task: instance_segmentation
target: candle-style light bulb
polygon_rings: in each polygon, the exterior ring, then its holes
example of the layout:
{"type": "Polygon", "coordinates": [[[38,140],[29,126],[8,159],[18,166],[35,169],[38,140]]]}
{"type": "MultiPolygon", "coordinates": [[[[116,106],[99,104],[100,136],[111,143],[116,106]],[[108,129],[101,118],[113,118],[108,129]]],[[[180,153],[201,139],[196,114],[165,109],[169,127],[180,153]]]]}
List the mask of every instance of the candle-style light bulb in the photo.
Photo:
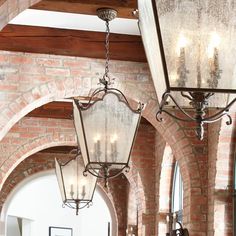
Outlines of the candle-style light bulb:
{"type": "Polygon", "coordinates": [[[178,56],[181,56],[181,54],[185,49],[188,43],[188,41],[186,37],[182,34],[180,34],[177,45],[177,52],[178,56]]]}
{"type": "Polygon", "coordinates": [[[86,194],[86,190],[85,187],[87,183],[88,182],[84,179],[82,179],[80,183],[82,186],[81,190],[81,194],[82,198],[84,198],[86,194]]]}
{"type": "Polygon", "coordinates": [[[96,134],[94,138],[94,146],[95,160],[98,161],[99,161],[99,160],[101,153],[101,144],[100,139],[101,141],[101,136],[100,134],[96,134]]]}
{"type": "Polygon", "coordinates": [[[221,77],[222,70],[220,69],[219,58],[219,47],[221,40],[219,36],[216,32],[213,32],[211,35],[210,42],[208,48],[209,67],[210,77],[207,82],[208,82],[208,86],[211,88],[217,88],[218,86],[218,82],[221,77]]]}
{"type": "Polygon", "coordinates": [[[210,42],[208,48],[208,57],[210,58],[214,58],[215,53],[217,53],[216,51],[218,50],[221,40],[220,36],[215,32],[213,32],[212,34],[211,32],[210,42]]]}
{"type": "Polygon", "coordinates": [[[82,188],[82,197],[84,198],[86,194],[85,189],[85,185],[83,185],[82,188]]]}
{"type": "Polygon", "coordinates": [[[73,198],[74,192],[74,188],[72,183],[70,186],[70,193],[72,200],[73,198]]]}
{"type": "Polygon", "coordinates": [[[116,142],[118,137],[117,134],[113,134],[115,135],[112,135],[110,140],[112,144],[113,143],[116,142]]]}
{"type": "Polygon", "coordinates": [[[186,61],[185,50],[188,43],[188,41],[186,37],[182,34],[180,34],[177,45],[177,52],[178,56],[177,63],[178,63],[177,70],[177,86],[180,87],[185,87],[187,80],[187,75],[189,72],[186,67],[186,61]]]}
{"type": "Polygon", "coordinates": [[[112,135],[110,139],[111,149],[111,153],[112,161],[114,162],[116,161],[117,151],[117,140],[118,138],[117,134],[113,134],[115,135],[112,135]]]}

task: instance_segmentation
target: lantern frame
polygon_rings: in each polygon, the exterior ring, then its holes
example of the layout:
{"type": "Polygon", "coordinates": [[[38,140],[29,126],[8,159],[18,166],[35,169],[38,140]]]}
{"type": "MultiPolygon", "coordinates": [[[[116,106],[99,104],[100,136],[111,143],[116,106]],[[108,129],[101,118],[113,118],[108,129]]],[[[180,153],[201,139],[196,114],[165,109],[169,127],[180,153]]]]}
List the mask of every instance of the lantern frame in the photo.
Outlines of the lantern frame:
{"type": "MultiPolygon", "coordinates": [[[[63,204],[63,208],[66,206],[72,209],[76,209],[76,215],[78,215],[78,211],[83,208],[92,206],[92,202],[93,198],[97,183],[97,180],[95,181],[93,190],[91,195],[91,199],[72,199],[74,198],[69,199],[67,196],[66,192],[65,181],[64,182],[65,177],[63,174],[63,167],[67,166],[71,161],[76,161],[77,158],[81,158],[83,161],[80,151],[77,151],[76,155],[73,158],[62,164],[59,163],[56,157],[55,160],[55,170],[58,183],[60,191],[63,191],[63,193],[61,193],[61,196],[63,194],[65,198],[65,200],[63,200],[63,196],[62,196],[63,204]],[[62,184],[62,186],[59,185],[60,181],[62,184]],[[60,176],[58,176],[58,175],[58,170],[60,174],[60,176]]],[[[72,154],[75,150],[73,150],[69,153],[72,154]]],[[[77,172],[77,176],[78,178],[78,174],[77,172]]],[[[77,162],[74,163],[77,164],[77,162]]],[[[84,178],[86,178],[85,175],[84,178]]],[[[83,167],[82,165],[81,168],[83,167]]]]}
{"type": "MultiPolygon", "coordinates": [[[[229,111],[230,107],[236,102],[236,98],[232,99],[227,105],[222,108],[217,107],[217,111],[213,115],[207,116],[207,110],[209,107],[209,99],[217,93],[236,94],[236,89],[226,89],[214,87],[215,88],[205,88],[199,87],[199,88],[179,86],[172,86],[169,79],[169,74],[167,66],[165,51],[163,43],[162,31],[160,24],[156,0],[138,0],[138,8],[139,27],[148,61],[153,79],[154,85],[159,102],[159,108],[156,115],[157,121],[162,122],[162,114],[164,113],[179,121],[190,122],[196,122],[196,134],[198,139],[202,140],[204,135],[204,124],[213,123],[223,118],[221,117],[227,117],[226,125],[232,124],[232,120],[229,111]],[[156,44],[154,47],[158,56],[158,61],[153,61],[157,59],[152,54],[151,46],[147,42],[147,28],[148,26],[144,15],[149,16],[150,24],[155,30],[152,36],[156,44]],[[187,99],[187,101],[195,113],[193,116],[184,108],[180,105],[172,94],[172,92],[179,92],[180,97],[187,99]],[[182,114],[178,115],[170,109],[170,100],[173,104],[172,107],[177,109],[182,114]],[[161,70],[158,75],[153,67],[158,64],[161,65],[161,70]]],[[[222,72],[217,64],[216,68],[218,75],[222,72]]],[[[187,72],[186,67],[184,69],[186,74],[187,72]]]]}
{"type": "Polygon", "coordinates": [[[82,128],[83,137],[86,149],[86,154],[88,163],[85,167],[84,173],[86,176],[88,171],[91,174],[96,177],[105,179],[105,186],[107,182],[108,177],[109,178],[113,178],[121,174],[123,171],[128,172],[130,169],[129,163],[131,154],[135,139],[137,135],[137,131],[140,123],[141,117],[141,113],[144,106],[145,105],[139,102],[138,103],[138,107],[136,110],[131,107],[127,99],[123,93],[118,89],[114,88],[109,88],[106,86],[103,88],[99,88],[94,91],[89,100],[87,104],[81,103],[80,104],[79,100],[74,99],[75,104],[79,112],[82,128]],[[124,103],[133,113],[139,114],[139,117],[136,125],[134,134],[127,159],[128,160],[124,163],[114,162],[98,162],[90,161],[90,157],[88,149],[84,125],[82,115],[82,111],[85,111],[89,109],[95,104],[100,101],[103,101],[106,95],[110,95],[108,94],[112,94],[114,95],[118,98],[118,102],[124,103]],[[110,173],[109,170],[112,165],[118,165],[123,166],[119,171],[116,170],[114,173],[110,173]],[[98,164],[102,167],[98,169],[93,168],[91,164],[98,164]]]}
{"type": "Polygon", "coordinates": [[[83,104],[74,98],[74,110],[75,106],[79,113],[78,116],[80,126],[78,127],[75,125],[77,132],[82,132],[82,137],[80,137],[83,141],[79,140],[79,134],[77,133],[78,143],[83,142],[81,150],[84,158],[86,158],[87,162],[85,168],[84,175],[88,175],[86,174],[89,173],[96,177],[105,179],[105,186],[107,186],[107,179],[115,177],[122,173],[124,169],[127,173],[130,168],[129,166],[130,156],[141,118],[141,112],[144,106],[142,103],[138,102],[138,109],[134,110],[130,105],[127,99],[123,93],[118,89],[112,87],[108,87],[112,84],[109,74],[109,64],[110,58],[109,43],[109,37],[110,33],[109,22],[116,18],[117,14],[116,10],[108,8],[101,8],[97,10],[97,14],[100,19],[104,21],[106,26],[105,49],[106,60],[105,63],[105,71],[102,77],[103,78],[99,78],[99,84],[104,86],[93,91],[87,105],[83,104]],[[103,101],[105,97],[110,94],[113,94],[118,98],[118,102],[124,103],[130,111],[134,113],[139,114],[136,125],[133,130],[134,131],[131,146],[127,149],[129,153],[124,163],[108,162],[91,162],[91,158],[88,149],[88,143],[86,138],[82,112],[88,110],[95,104],[100,101],[103,101]],[[112,174],[110,170],[114,164],[118,166],[123,165],[119,170],[113,167],[114,172],[112,174]],[[95,168],[91,166],[93,164],[98,164],[99,168],[95,168]]]}

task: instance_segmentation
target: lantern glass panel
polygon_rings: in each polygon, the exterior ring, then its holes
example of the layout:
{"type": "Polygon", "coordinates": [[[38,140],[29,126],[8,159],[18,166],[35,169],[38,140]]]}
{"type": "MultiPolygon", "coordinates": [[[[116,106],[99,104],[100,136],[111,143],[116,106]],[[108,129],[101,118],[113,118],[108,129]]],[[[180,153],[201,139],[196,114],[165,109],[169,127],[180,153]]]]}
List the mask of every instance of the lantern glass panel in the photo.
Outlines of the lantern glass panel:
{"type": "Polygon", "coordinates": [[[81,202],[85,201],[89,201],[92,200],[93,195],[95,188],[97,178],[91,175],[85,176],[83,175],[84,167],[83,160],[81,156],[77,156],[77,157],[66,164],[65,166],[61,165],[60,166],[61,171],[62,175],[58,174],[58,170],[57,173],[57,177],[59,181],[59,187],[63,181],[63,183],[65,191],[65,197],[67,202],[72,202],[76,199],[80,200],[81,202]],[[62,177],[62,182],[61,180],[62,177]]]}
{"type": "Polygon", "coordinates": [[[157,95],[160,102],[162,98],[162,94],[167,90],[168,85],[168,81],[166,81],[161,54],[160,47],[159,43],[160,43],[157,32],[155,18],[152,6],[152,1],[139,0],[138,2],[139,14],[139,27],[141,32],[142,40],[144,45],[145,51],[149,66],[152,76],[155,88],[158,92],[157,95]]]}
{"type": "MultiPolygon", "coordinates": [[[[235,55],[236,49],[236,22],[235,18],[236,12],[236,1],[204,0],[195,1],[189,0],[152,0],[148,1],[144,0],[138,0],[140,28],[143,41],[155,88],[160,102],[164,87],[166,86],[166,91],[197,91],[218,93],[209,99],[209,107],[225,107],[227,103],[235,97],[234,95],[229,95],[229,93],[236,93],[236,59],[235,55]],[[159,48],[163,44],[164,52],[159,48]],[[161,57],[162,63],[159,62],[161,57]],[[163,59],[164,61],[164,70],[163,67],[163,59]]],[[[180,98],[176,99],[181,94],[172,94],[180,106],[189,106],[189,103],[180,98]]],[[[169,103],[170,107],[174,104],[169,103]]]]}
{"type": "MultiPolygon", "coordinates": [[[[88,162],[90,167],[94,169],[100,169],[102,163],[113,164],[112,169],[120,169],[127,165],[137,128],[140,118],[140,113],[132,111],[125,102],[119,100],[118,96],[113,93],[108,93],[104,95],[103,100],[98,100],[87,109],[85,110],[80,110],[84,129],[84,135],[86,140],[88,153],[88,162]]],[[[79,138],[80,145],[84,141],[79,138]]],[[[83,155],[85,149],[81,149],[83,155]]]]}
{"type": "Polygon", "coordinates": [[[87,149],[86,142],[84,135],[84,129],[83,124],[81,118],[81,112],[77,107],[77,106],[73,100],[73,113],[75,129],[76,129],[77,141],[79,144],[82,155],[84,162],[85,167],[88,163],[88,153],[87,149]]]}
{"type": "Polygon", "coordinates": [[[169,76],[170,75],[174,77],[170,79],[171,86],[181,87],[181,76],[186,76],[186,86],[197,88],[216,88],[218,87],[226,89],[236,88],[236,81],[232,79],[235,77],[236,61],[235,55],[236,49],[235,41],[236,39],[236,23],[235,19],[236,7],[236,1],[227,2],[223,1],[202,0],[198,1],[185,0],[179,1],[169,1],[157,1],[158,14],[160,17],[160,22],[169,76]],[[183,73],[186,68],[187,73],[183,73]]]}
{"type": "Polygon", "coordinates": [[[64,185],[63,180],[61,169],[60,165],[57,160],[56,158],[55,161],[55,169],[58,183],[62,198],[63,202],[67,201],[66,200],[64,185]]]}

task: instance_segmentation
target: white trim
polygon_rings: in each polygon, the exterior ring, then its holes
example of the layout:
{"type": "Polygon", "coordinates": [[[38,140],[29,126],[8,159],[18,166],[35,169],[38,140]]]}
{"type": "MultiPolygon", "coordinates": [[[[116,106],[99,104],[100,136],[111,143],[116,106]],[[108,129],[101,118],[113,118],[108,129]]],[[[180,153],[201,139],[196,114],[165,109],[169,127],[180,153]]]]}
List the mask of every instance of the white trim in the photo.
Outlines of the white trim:
{"type": "MultiPolygon", "coordinates": [[[[93,31],[104,32],[105,30],[105,23],[96,16],[80,14],[68,13],[62,12],[48,11],[42,10],[28,9],[18,14],[14,19],[9,22],[11,24],[23,25],[34,26],[48,27],[64,29],[81,30],[93,31]]],[[[133,19],[115,18],[110,24],[110,29],[112,33],[126,34],[131,35],[140,35],[138,27],[137,19],[133,19]]]]}

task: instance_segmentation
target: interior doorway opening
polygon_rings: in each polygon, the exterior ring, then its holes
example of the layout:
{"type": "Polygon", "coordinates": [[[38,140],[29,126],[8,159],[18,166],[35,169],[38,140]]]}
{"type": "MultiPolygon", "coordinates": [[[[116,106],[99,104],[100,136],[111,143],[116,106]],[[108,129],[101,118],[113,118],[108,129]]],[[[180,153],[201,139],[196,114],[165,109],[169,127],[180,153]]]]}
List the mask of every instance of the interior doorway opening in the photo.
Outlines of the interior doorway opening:
{"type": "Polygon", "coordinates": [[[53,171],[51,171],[40,175],[37,174],[28,180],[24,181],[14,190],[6,203],[5,210],[5,236],[34,236],[49,235],[49,231],[53,232],[59,228],[62,233],[69,236],[72,231],[74,236],[91,236],[95,235],[100,236],[108,235],[112,236],[116,236],[116,227],[117,229],[115,213],[108,198],[100,187],[96,188],[93,200],[93,204],[90,208],[86,208],[80,211],[77,217],[74,210],[66,207],[62,208],[62,202],[56,177],[53,171]]]}

